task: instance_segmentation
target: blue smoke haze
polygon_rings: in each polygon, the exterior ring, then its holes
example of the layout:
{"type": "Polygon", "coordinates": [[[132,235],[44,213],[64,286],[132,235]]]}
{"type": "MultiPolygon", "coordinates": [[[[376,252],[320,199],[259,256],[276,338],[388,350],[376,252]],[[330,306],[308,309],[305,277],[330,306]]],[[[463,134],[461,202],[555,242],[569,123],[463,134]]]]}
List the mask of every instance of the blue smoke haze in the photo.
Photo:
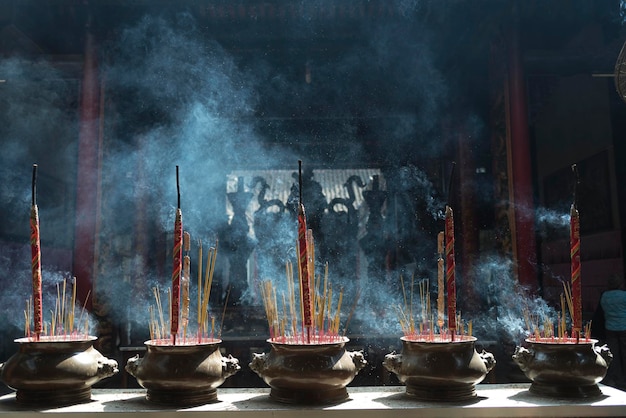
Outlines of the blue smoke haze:
{"type": "Polygon", "coordinates": [[[479,303],[483,307],[482,311],[473,318],[474,335],[481,340],[491,340],[495,339],[520,344],[529,333],[524,319],[526,313],[540,319],[539,324],[546,318],[552,321],[557,321],[557,312],[544,300],[535,294],[535,290],[522,287],[514,277],[514,265],[512,260],[494,255],[482,254],[476,264],[475,281],[472,291],[480,298],[479,303]]]}
{"type": "MultiPolygon", "coordinates": [[[[148,306],[153,304],[152,286],[168,287],[170,263],[162,273],[146,266],[152,261],[133,255],[141,237],[130,237],[137,214],[154,220],[150,236],[166,236],[163,242],[149,243],[151,250],[165,252],[161,247],[170,247],[176,203],[175,165],[180,165],[181,204],[185,229],[191,232],[193,241],[203,239],[206,250],[226,221],[225,176],[233,170],[263,167],[295,167],[300,156],[294,146],[299,138],[268,138],[255,121],[258,114],[261,102],[286,107],[298,116],[318,112],[307,107],[314,95],[323,115],[351,115],[357,99],[367,102],[365,117],[381,117],[376,103],[394,102],[396,118],[380,120],[372,134],[384,139],[387,147],[401,157],[406,146],[417,141],[424,158],[441,155],[440,118],[449,106],[451,90],[437,60],[438,45],[428,26],[394,24],[362,25],[367,41],[328,62],[314,58],[309,62],[314,89],[302,89],[302,80],[276,70],[274,64],[258,55],[246,62],[235,57],[216,41],[208,38],[190,15],[180,13],[170,18],[146,17],[123,30],[117,40],[103,46],[101,70],[107,90],[113,92],[115,107],[107,108],[104,129],[106,145],[102,162],[103,209],[97,297],[110,303],[110,314],[122,318],[132,316],[139,324],[148,324],[148,306]],[[379,79],[388,79],[388,85],[372,88],[379,79]],[[144,289],[136,289],[132,284],[141,277],[144,289]],[[271,146],[265,145],[275,139],[285,140],[271,146]]],[[[75,83],[63,79],[53,67],[42,62],[34,66],[17,58],[0,61],[0,74],[9,81],[0,85],[0,104],[10,123],[0,128],[4,151],[0,157],[0,198],[3,214],[16,214],[16,222],[27,230],[30,199],[30,172],[33,161],[48,156],[40,167],[43,173],[58,173],[65,187],[74,191],[76,180],[69,178],[75,171],[77,126],[75,114],[63,112],[59,102],[77,87],[75,83]],[[72,138],[51,153],[42,138],[72,138]]],[[[515,303],[523,292],[512,279],[510,261],[485,257],[480,266],[480,294],[487,295],[489,309],[484,317],[473,320],[478,338],[489,338],[499,334],[486,331],[506,329],[519,339],[520,304],[515,303]]],[[[351,324],[362,333],[398,335],[401,330],[393,307],[402,301],[399,291],[379,278],[365,278],[360,283],[361,292],[351,324]]],[[[443,201],[427,174],[409,164],[396,171],[400,188],[423,198],[427,216],[441,221],[443,201]]],[[[2,260],[4,277],[15,277],[8,292],[3,292],[0,302],[10,312],[21,312],[26,295],[30,294],[29,266],[15,266],[14,256],[30,261],[30,255],[21,253],[2,260]]],[[[345,292],[342,311],[345,321],[358,291],[355,283],[343,283],[334,276],[332,264],[329,273],[336,296],[342,285],[345,292]]],[[[42,223],[42,238],[62,234],[74,217],[72,201],[68,217],[42,223]]],[[[409,17],[428,6],[421,0],[402,0],[392,3],[401,16],[409,17]]],[[[306,20],[290,29],[301,34],[294,42],[319,30],[318,21],[306,20]]],[[[358,131],[355,122],[345,122],[337,137],[353,140],[358,131]]],[[[275,281],[284,279],[284,259],[294,256],[290,249],[279,253],[275,281]]],[[[40,203],[41,218],[48,220],[65,208],[40,203]]],[[[277,224],[277,235],[292,238],[295,226],[291,221],[277,224]]],[[[550,311],[541,300],[530,298],[523,303],[536,311],[550,311]]],[[[470,118],[468,131],[474,136],[480,135],[482,122],[470,118]]],[[[435,262],[425,268],[424,278],[434,281],[435,262]]],[[[356,146],[349,158],[362,162],[363,150],[356,146]]],[[[44,280],[56,280],[66,273],[45,273],[44,280]]],[[[277,135],[284,136],[282,121],[276,119],[277,135]]],[[[325,0],[318,0],[312,5],[323,8],[325,0]]],[[[226,268],[219,253],[218,269],[226,268]]]]}

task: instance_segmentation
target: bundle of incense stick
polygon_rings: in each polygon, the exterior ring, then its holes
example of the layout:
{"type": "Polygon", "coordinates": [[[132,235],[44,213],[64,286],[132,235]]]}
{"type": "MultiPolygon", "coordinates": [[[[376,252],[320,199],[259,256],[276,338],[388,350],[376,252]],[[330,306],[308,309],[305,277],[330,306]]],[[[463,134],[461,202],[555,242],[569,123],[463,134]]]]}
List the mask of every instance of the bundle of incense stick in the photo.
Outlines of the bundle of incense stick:
{"type": "Polygon", "coordinates": [[[324,276],[317,276],[311,291],[312,304],[311,311],[311,324],[307,329],[305,325],[303,305],[307,302],[301,288],[296,289],[296,284],[302,281],[295,280],[292,262],[286,262],[286,290],[279,293],[271,281],[262,281],[261,286],[261,293],[270,332],[270,339],[275,342],[291,344],[316,344],[331,343],[341,341],[344,337],[339,333],[343,290],[335,297],[332,286],[328,279],[328,264],[325,265],[324,276]],[[300,298],[295,298],[297,293],[300,298]]]}
{"type": "Polygon", "coordinates": [[[561,309],[556,318],[540,317],[531,313],[528,308],[524,308],[523,314],[527,330],[529,337],[536,341],[543,342],[568,343],[575,343],[580,341],[589,342],[591,339],[591,321],[587,322],[580,333],[572,328],[571,333],[568,333],[567,322],[568,316],[571,320],[574,316],[574,307],[571,288],[569,283],[563,282],[563,292],[560,296],[560,303],[561,309]],[[556,319],[556,332],[554,323],[556,319]]]}
{"type": "Polygon", "coordinates": [[[150,339],[162,344],[168,344],[168,329],[171,333],[171,321],[174,316],[179,316],[181,320],[180,327],[174,344],[191,344],[220,339],[225,311],[222,312],[222,320],[218,329],[216,329],[215,316],[211,316],[209,304],[214,275],[217,253],[217,243],[209,248],[205,264],[202,241],[198,241],[197,297],[197,305],[196,328],[195,333],[191,332],[192,324],[190,313],[191,297],[190,274],[191,256],[190,258],[191,242],[190,234],[186,230],[183,234],[183,246],[185,255],[183,259],[183,267],[181,281],[181,305],[178,312],[173,312],[174,306],[169,289],[165,289],[166,299],[169,303],[168,316],[170,323],[167,322],[163,307],[161,292],[158,286],[152,289],[154,297],[155,304],[149,307],[150,323],[149,321],[150,339]]]}
{"type": "Polygon", "coordinates": [[[457,326],[455,330],[455,339],[453,337],[450,330],[442,326],[444,322],[439,323],[439,317],[434,315],[431,310],[431,300],[429,279],[422,280],[417,283],[419,294],[419,305],[415,307],[414,298],[414,293],[415,281],[412,277],[408,292],[405,286],[404,280],[401,276],[401,282],[404,304],[397,304],[395,308],[401,328],[405,337],[413,341],[446,341],[463,340],[471,337],[473,329],[472,321],[463,322],[460,312],[456,312],[455,322],[457,326]]]}
{"type": "Polygon", "coordinates": [[[25,325],[24,329],[26,337],[33,341],[39,341],[41,336],[45,337],[49,340],[81,339],[89,336],[89,319],[85,312],[86,301],[90,298],[88,293],[85,303],[83,305],[78,318],[76,318],[76,277],[72,281],[72,289],[68,291],[67,278],[60,283],[56,283],[56,297],[54,309],[50,309],[50,321],[44,321],[42,316],[42,330],[38,333],[31,331],[30,327],[32,319],[30,313],[32,309],[33,302],[32,298],[27,300],[24,312],[25,325]]]}

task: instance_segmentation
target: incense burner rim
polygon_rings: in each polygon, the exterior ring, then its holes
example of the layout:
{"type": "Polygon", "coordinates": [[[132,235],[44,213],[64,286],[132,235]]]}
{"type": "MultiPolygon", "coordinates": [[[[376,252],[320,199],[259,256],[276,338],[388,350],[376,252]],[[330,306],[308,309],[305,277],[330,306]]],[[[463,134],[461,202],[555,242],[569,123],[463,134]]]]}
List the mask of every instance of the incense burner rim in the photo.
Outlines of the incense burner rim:
{"type": "Polygon", "coordinates": [[[98,337],[89,335],[89,336],[74,337],[54,336],[40,336],[40,339],[38,340],[33,339],[33,337],[23,337],[12,340],[16,343],[21,344],[53,344],[64,343],[91,342],[96,341],[98,337]]]}
{"type": "Polygon", "coordinates": [[[430,340],[432,341],[424,340],[417,340],[406,336],[401,336],[400,340],[408,343],[423,344],[451,344],[476,342],[478,337],[470,336],[459,336],[460,339],[456,340],[445,340],[447,341],[439,340],[430,340]]]}
{"type": "Polygon", "coordinates": [[[171,344],[171,339],[153,339],[144,341],[144,345],[148,346],[152,348],[173,348],[196,347],[200,347],[204,346],[206,347],[220,345],[223,341],[220,339],[215,338],[208,340],[209,339],[204,339],[199,343],[196,342],[182,343],[171,344]],[[157,341],[162,341],[167,343],[154,343],[157,341]]]}
{"type": "Polygon", "coordinates": [[[538,340],[534,338],[526,338],[525,341],[530,344],[540,344],[550,346],[579,346],[592,344],[596,344],[600,341],[596,339],[580,339],[578,342],[574,341],[544,341],[538,340]]]}
{"type": "Polygon", "coordinates": [[[330,347],[343,345],[349,342],[351,340],[345,336],[341,336],[337,341],[327,342],[315,342],[307,343],[303,341],[289,342],[285,342],[279,341],[273,338],[269,338],[265,341],[270,344],[281,347],[330,347]]]}

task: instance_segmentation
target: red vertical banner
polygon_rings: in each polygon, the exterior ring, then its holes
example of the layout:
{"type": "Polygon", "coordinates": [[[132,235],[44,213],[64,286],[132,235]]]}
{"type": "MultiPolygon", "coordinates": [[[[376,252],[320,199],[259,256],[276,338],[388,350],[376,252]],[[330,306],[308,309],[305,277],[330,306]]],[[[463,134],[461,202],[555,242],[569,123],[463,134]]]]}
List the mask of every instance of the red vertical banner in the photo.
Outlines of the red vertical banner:
{"type": "Polygon", "coordinates": [[[456,295],[455,272],[454,236],[454,227],[453,212],[451,206],[446,206],[445,211],[445,246],[446,268],[446,282],[447,298],[448,327],[453,338],[456,327],[456,295]]]}
{"type": "Polygon", "coordinates": [[[92,301],[98,304],[94,297],[96,293],[98,266],[98,237],[101,184],[101,156],[103,136],[100,127],[103,110],[101,100],[101,85],[98,68],[98,53],[94,34],[88,28],[85,37],[85,47],[83,69],[83,76],[80,88],[80,118],[77,161],[76,192],[76,217],[81,220],[75,223],[75,228],[73,264],[73,273],[77,279],[77,298],[82,301],[87,310],[92,310],[92,301]]]}
{"type": "Polygon", "coordinates": [[[571,267],[572,302],[573,308],[572,329],[577,338],[582,330],[582,303],[581,274],[580,251],[580,222],[579,213],[575,205],[572,203],[570,213],[570,245],[571,267]]]}
{"type": "Polygon", "coordinates": [[[513,209],[514,223],[514,253],[517,270],[517,278],[520,284],[533,287],[537,286],[538,282],[536,266],[537,255],[534,219],[534,209],[531,153],[526,86],[523,59],[518,30],[514,27],[511,34],[508,63],[508,85],[509,101],[508,118],[510,153],[508,166],[511,179],[509,194],[509,200],[513,209]]]}

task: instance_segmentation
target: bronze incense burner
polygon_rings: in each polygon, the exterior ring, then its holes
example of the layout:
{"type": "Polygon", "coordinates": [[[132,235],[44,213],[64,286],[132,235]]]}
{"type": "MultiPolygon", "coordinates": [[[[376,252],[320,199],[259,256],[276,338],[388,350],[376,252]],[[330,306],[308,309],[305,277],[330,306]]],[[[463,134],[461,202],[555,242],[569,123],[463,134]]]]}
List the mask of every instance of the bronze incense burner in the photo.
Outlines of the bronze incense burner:
{"type": "Polygon", "coordinates": [[[613,356],[606,345],[599,347],[595,346],[597,341],[592,339],[576,341],[570,337],[565,341],[552,341],[546,338],[537,340],[530,338],[525,340],[529,348],[518,346],[512,357],[514,361],[532,382],[529,391],[534,394],[551,397],[568,398],[585,398],[596,397],[602,394],[597,384],[604,378],[613,356]]]}
{"type": "Polygon", "coordinates": [[[454,402],[470,400],[476,397],[475,385],[481,382],[495,365],[495,359],[493,355],[483,350],[480,354],[475,351],[475,337],[459,336],[458,341],[420,341],[412,340],[406,337],[401,338],[403,346],[401,354],[393,353],[386,355],[383,366],[395,374],[401,382],[406,384],[406,393],[420,400],[454,402]]]}
{"type": "Polygon", "coordinates": [[[217,398],[217,388],[229,377],[238,372],[240,368],[238,360],[230,355],[223,357],[219,349],[220,339],[210,339],[204,340],[199,343],[185,343],[172,345],[169,340],[163,340],[150,340],[145,342],[147,353],[142,359],[138,355],[128,360],[125,368],[128,373],[135,377],[140,385],[147,390],[146,399],[151,402],[163,405],[180,406],[192,406],[215,402],[217,398]]]}
{"type": "Polygon", "coordinates": [[[21,338],[14,341],[19,344],[19,351],[10,358],[6,363],[0,364],[0,370],[2,381],[8,386],[16,391],[16,401],[22,405],[61,406],[89,402],[91,398],[91,386],[103,379],[111,376],[118,372],[118,365],[116,361],[105,357],[92,346],[97,337],[87,337],[83,339],[73,339],[61,337],[42,337],[37,342],[28,338],[21,338]]]}
{"type": "Polygon", "coordinates": [[[356,375],[367,363],[361,351],[349,352],[344,348],[349,339],[345,337],[337,337],[337,342],[309,343],[281,342],[269,339],[271,349],[269,353],[253,354],[253,358],[249,366],[255,372],[271,387],[270,398],[283,403],[317,405],[337,404],[349,398],[346,386],[354,379],[356,375]]]}

